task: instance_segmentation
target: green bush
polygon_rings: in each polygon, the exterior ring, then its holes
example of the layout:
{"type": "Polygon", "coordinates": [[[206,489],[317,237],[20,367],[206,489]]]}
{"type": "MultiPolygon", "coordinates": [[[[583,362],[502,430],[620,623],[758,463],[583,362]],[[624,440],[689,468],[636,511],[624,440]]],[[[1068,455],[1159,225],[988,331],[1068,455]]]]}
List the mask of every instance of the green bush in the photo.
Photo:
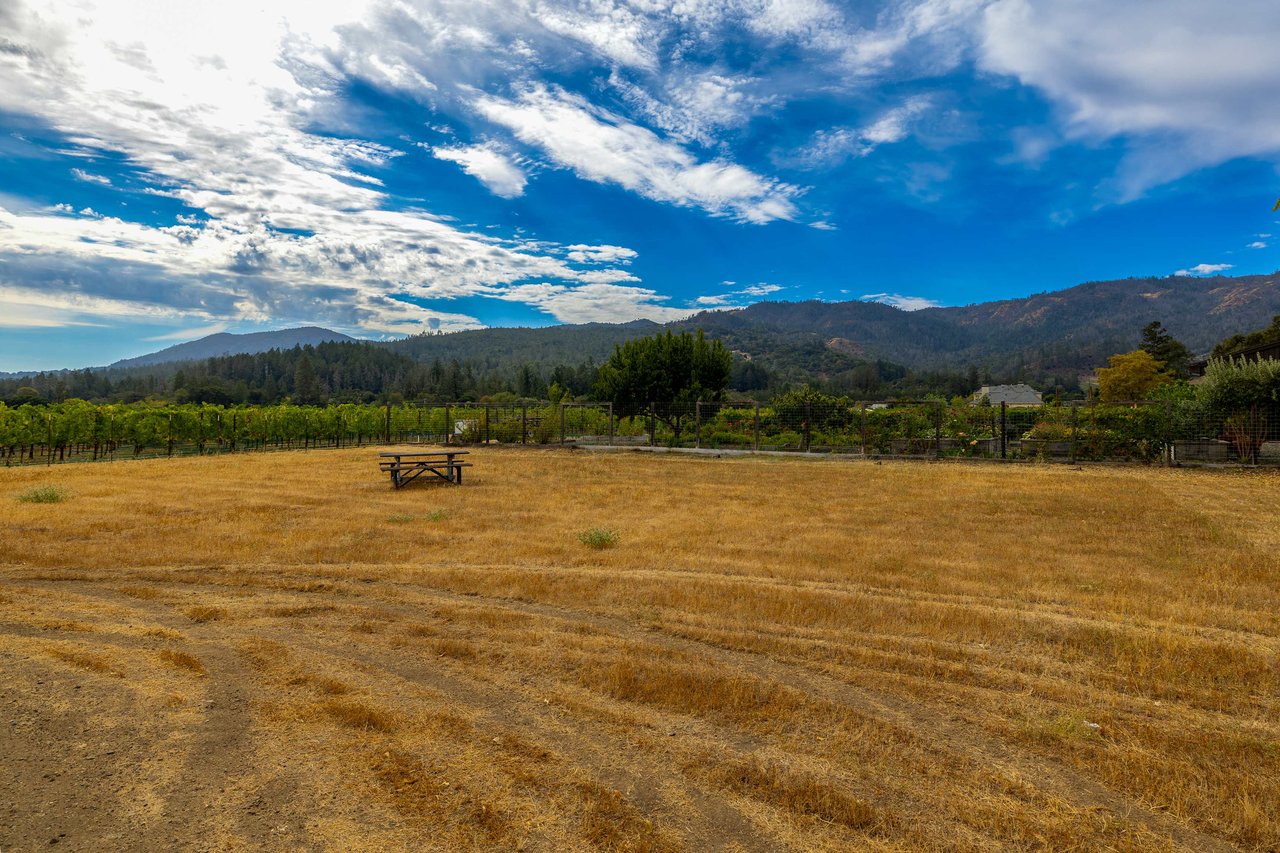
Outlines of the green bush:
{"type": "Polygon", "coordinates": [[[64,488],[53,486],[46,486],[30,490],[19,495],[16,499],[21,502],[46,504],[51,503],[59,503],[68,499],[69,494],[64,488]]]}
{"type": "Polygon", "coordinates": [[[601,528],[592,528],[580,533],[578,537],[580,542],[589,547],[598,550],[612,547],[618,543],[618,534],[612,530],[601,528]]]}

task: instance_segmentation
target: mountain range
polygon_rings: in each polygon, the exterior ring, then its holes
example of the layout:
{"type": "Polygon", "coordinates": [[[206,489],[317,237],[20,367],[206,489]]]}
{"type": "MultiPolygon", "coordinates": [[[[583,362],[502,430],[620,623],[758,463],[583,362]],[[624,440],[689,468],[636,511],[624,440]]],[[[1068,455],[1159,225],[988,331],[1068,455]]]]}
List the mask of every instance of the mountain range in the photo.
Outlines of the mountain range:
{"type": "Polygon", "coordinates": [[[1068,289],[1020,298],[956,307],[938,307],[909,312],[875,302],[761,302],[740,309],[707,311],[664,326],[646,321],[618,324],[563,325],[537,329],[492,329],[414,336],[384,345],[422,361],[437,359],[479,364],[601,361],[623,340],[670,329],[701,329],[747,359],[757,360],[786,375],[793,368],[828,373],[877,359],[917,370],[961,370],[971,364],[999,375],[1037,377],[1082,375],[1106,364],[1107,356],[1137,348],[1144,325],[1157,320],[1195,353],[1206,353],[1223,338],[1265,326],[1280,310],[1280,274],[1251,276],[1137,278],[1082,284],[1068,289]]]}
{"type": "Polygon", "coordinates": [[[841,381],[869,364],[919,371],[958,372],[974,366],[1000,380],[1074,383],[1115,354],[1137,348],[1143,326],[1156,319],[1196,354],[1206,353],[1223,338],[1261,328],[1280,312],[1280,274],[1245,276],[1136,278],[1083,284],[1060,291],[958,307],[937,307],[909,312],[875,302],[763,302],[737,309],[705,311],[667,325],[644,321],[616,324],[597,323],[530,328],[497,328],[449,333],[427,333],[387,342],[363,342],[343,334],[315,326],[239,335],[220,333],[110,365],[112,375],[180,362],[334,342],[351,343],[389,351],[409,363],[457,362],[477,372],[508,372],[528,364],[540,369],[605,361],[618,342],[667,330],[701,330],[725,343],[744,362],[754,362],[780,382],[841,381]]]}
{"type": "Polygon", "coordinates": [[[296,346],[311,346],[331,342],[356,342],[358,339],[330,330],[313,326],[243,334],[219,333],[169,347],[156,352],[115,362],[108,369],[124,369],[148,366],[171,362],[192,361],[227,355],[265,352],[275,349],[290,349],[296,346]]]}

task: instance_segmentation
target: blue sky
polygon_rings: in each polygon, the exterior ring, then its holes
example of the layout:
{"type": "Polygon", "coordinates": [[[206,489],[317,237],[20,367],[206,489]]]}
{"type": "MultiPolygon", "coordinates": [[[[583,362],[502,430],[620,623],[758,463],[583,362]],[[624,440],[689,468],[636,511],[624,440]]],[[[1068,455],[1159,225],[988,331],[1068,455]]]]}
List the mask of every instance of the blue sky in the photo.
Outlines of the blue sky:
{"type": "Polygon", "coordinates": [[[211,333],[314,324],[375,338],[439,329],[676,317],[768,299],[880,299],[907,309],[988,301],[1112,277],[1268,273],[1280,267],[1280,216],[1271,210],[1279,191],[1280,3],[1248,0],[1219,5],[1196,0],[893,0],[876,4],[802,0],[364,0],[360,2],[9,2],[0,7],[0,371],[101,364],[211,333]]]}

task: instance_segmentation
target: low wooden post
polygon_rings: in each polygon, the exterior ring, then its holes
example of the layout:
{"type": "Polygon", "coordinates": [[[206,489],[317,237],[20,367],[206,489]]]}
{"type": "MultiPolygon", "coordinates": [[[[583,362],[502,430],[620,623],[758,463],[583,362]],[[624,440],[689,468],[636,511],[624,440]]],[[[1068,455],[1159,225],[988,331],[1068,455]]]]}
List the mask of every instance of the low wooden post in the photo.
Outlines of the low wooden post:
{"type": "Polygon", "coordinates": [[[701,402],[700,399],[695,402],[695,448],[701,449],[701,402]]]}

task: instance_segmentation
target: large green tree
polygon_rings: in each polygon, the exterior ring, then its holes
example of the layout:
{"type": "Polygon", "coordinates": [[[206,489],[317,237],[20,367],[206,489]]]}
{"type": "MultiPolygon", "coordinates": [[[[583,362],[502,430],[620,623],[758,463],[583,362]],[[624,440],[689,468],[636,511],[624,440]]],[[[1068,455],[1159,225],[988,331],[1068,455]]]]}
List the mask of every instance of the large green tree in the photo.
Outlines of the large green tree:
{"type": "Polygon", "coordinates": [[[1165,370],[1178,379],[1187,379],[1189,375],[1188,369],[1192,354],[1186,346],[1171,335],[1159,321],[1153,321],[1143,328],[1141,349],[1149,354],[1157,361],[1163,364],[1165,370]]]}
{"type": "Polygon", "coordinates": [[[650,403],[664,404],[655,407],[654,414],[679,434],[682,419],[688,415],[694,402],[717,403],[722,402],[732,371],[732,356],[720,341],[707,339],[703,332],[674,334],[669,331],[657,336],[633,339],[617,345],[609,359],[600,369],[594,388],[596,398],[613,402],[615,413],[620,416],[632,416],[648,409],[650,403]]]}

